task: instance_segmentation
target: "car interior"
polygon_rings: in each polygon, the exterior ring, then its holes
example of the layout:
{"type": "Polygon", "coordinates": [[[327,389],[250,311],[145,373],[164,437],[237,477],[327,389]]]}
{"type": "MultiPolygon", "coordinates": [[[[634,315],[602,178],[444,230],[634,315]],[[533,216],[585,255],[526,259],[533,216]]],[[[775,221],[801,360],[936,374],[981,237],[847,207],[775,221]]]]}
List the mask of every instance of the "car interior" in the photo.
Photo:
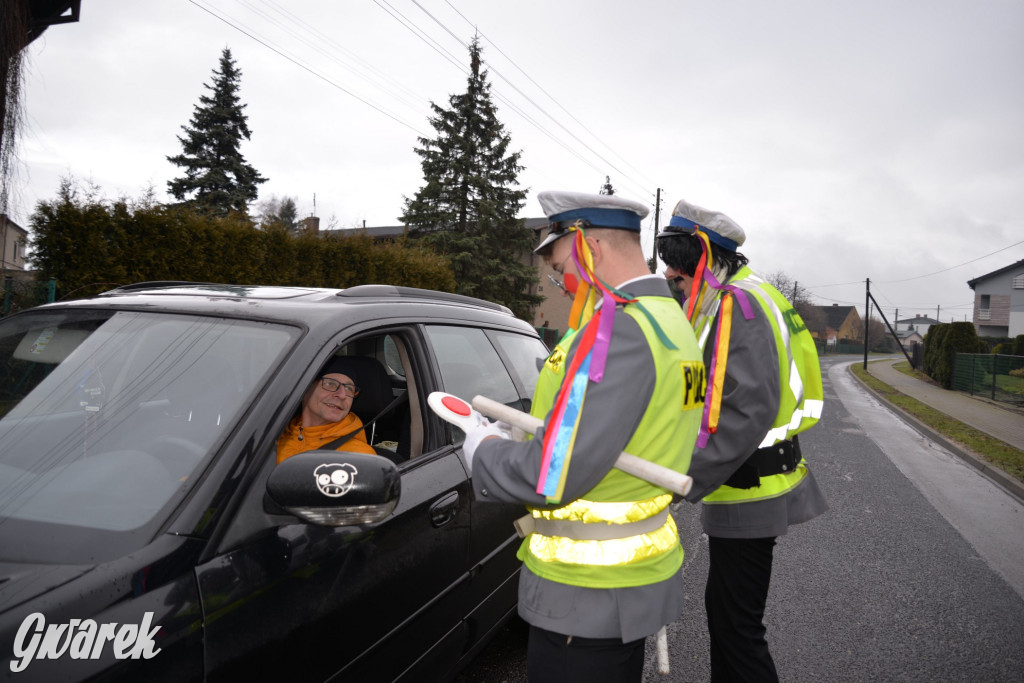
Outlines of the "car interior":
{"type": "Polygon", "coordinates": [[[409,372],[410,364],[407,348],[400,335],[388,334],[358,339],[343,346],[337,354],[351,357],[359,363],[360,381],[360,393],[353,401],[352,410],[365,425],[367,439],[379,454],[399,464],[422,454],[423,444],[422,409],[416,397],[414,373],[409,372]]]}

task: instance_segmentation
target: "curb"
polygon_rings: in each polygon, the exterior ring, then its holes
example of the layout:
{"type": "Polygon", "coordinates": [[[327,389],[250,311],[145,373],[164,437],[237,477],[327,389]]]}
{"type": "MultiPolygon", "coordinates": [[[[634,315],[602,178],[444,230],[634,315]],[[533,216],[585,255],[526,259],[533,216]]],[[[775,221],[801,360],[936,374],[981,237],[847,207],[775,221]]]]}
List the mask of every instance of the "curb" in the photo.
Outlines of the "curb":
{"type": "Polygon", "coordinates": [[[854,379],[883,405],[913,428],[928,438],[938,443],[995,483],[1020,502],[1024,504],[1024,483],[972,453],[964,447],[938,433],[912,415],[890,402],[882,395],[862,381],[853,371],[852,366],[847,370],[854,379]]]}

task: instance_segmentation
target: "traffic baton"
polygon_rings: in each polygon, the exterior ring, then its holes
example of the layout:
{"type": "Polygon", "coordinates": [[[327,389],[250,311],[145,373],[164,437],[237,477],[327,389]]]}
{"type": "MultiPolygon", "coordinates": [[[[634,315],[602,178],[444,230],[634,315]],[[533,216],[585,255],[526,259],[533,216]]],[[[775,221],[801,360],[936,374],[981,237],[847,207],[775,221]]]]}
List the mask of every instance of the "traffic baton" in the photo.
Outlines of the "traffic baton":
{"type": "MultiPolygon", "coordinates": [[[[692,478],[679,472],[628,453],[621,452],[614,466],[620,470],[685,497],[692,487],[692,478]]],[[[543,426],[543,420],[488,398],[477,395],[472,398],[472,407],[484,415],[507,423],[529,434],[535,434],[539,427],[543,426]]]]}

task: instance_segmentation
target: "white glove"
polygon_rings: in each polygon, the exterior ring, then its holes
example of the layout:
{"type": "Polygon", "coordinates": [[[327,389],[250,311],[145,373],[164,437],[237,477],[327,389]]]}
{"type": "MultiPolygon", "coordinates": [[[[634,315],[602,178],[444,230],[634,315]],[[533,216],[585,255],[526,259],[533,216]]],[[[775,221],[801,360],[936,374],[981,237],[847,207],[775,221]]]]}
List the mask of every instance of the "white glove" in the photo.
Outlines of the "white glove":
{"type": "Polygon", "coordinates": [[[472,463],[475,451],[481,442],[488,437],[496,437],[504,439],[508,439],[511,435],[508,431],[503,429],[496,423],[492,423],[485,419],[479,425],[468,430],[462,448],[471,474],[472,470],[472,463]]]}

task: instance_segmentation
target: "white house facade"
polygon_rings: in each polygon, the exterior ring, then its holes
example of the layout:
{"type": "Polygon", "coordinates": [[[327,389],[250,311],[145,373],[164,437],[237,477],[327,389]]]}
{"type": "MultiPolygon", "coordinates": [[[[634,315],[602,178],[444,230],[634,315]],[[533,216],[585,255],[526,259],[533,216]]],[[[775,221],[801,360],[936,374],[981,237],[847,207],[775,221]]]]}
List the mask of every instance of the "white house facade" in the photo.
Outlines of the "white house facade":
{"type": "Polygon", "coordinates": [[[980,336],[1007,337],[1011,338],[1024,333],[1024,259],[1003,268],[971,280],[967,283],[975,293],[973,322],[980,336]]]}

